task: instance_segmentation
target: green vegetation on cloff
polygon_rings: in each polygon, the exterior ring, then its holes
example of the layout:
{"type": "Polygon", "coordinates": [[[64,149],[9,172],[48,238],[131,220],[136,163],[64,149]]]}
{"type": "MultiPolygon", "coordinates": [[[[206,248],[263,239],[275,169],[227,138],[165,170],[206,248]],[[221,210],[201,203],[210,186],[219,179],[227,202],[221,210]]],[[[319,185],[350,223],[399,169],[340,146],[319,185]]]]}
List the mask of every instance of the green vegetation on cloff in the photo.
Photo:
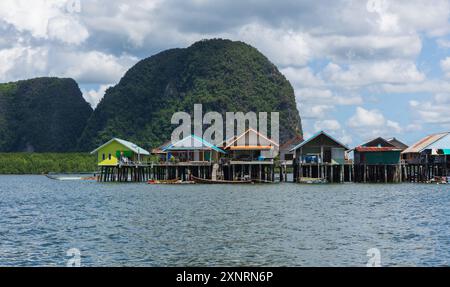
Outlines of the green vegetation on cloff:
{"type": "Polygon", "coordinates": [[[174,127],[170,122],[174,112],[183,111],[193,114],[194,104],[203,104],[203,112],[216,111],[225,115],[225,112],[269,112],[276,111],[280,112],[280,142],[302,133],[301,121],[296,105],[293,88],[287,80],[269,60],[256,49],[244,43],[218,39],[200,41],[185,49],[174,49],[165,51],[139,62],[127,72],[118,85],[109,89],[89,120],[87,125],[79,142],[79,148],[86,151],[91,150],[113,137],[125,138],[147,148],[155,147],[169,139],[174,127]]]}
{"type": "Polygon", "coordinates": [[[96,156],[85,153],[0,153],[0,174],[42,174],[51,172],[60,173],[92,172],[98,170],[96,156]]]}
{"type": "Polygon", "coordinates": [[[92,108],[84,99],[77,83],[71,79],[45,78],[38,78],[11,83],[0,84],[0,152],[69,152],[77,150],[77,142],[86,125],[88,119],[92,113],[92,108]]]}

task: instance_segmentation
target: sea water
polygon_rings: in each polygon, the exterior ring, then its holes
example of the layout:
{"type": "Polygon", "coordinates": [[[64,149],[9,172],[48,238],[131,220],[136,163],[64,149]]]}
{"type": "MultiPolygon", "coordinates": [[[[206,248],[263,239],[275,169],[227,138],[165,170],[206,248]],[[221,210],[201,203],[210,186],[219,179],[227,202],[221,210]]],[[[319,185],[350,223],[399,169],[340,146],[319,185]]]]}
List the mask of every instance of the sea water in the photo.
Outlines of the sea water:
{"type": "Polygon", "coordinates": [[[65,266],[74,262],[82,266],[338,266],[366,266],[376,250],[378,263],[383,266],[441,266],[450,264],[450,185],[402,184],[353,184],[307,185],[289,183],[253,185],[158,185],[136,184],[105,184],[92,181],[55,181],[42,176],[0,176],[0,266],[65,266]]]}

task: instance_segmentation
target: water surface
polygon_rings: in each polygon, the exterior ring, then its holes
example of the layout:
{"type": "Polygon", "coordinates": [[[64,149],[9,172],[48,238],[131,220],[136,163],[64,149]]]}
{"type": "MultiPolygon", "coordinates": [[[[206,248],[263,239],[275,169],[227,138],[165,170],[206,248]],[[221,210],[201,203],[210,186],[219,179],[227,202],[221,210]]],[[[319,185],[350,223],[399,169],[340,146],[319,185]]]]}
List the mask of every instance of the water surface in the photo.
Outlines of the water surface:
{"type": "Polygon", "coordinates": [[[377,247],[381,253],[381,264],[392,266],[435,266],[448,265],[450,261],[450,185],[399,184],[385,185],[342,184],[326,185],[277,184],[271,185],[181,185],[107,184],[82,181],[65,182],[51,180],[43,176],[0,176],[0,266],[65,266],[68,259],[65,252],[73,247],[79,249],[83,266],[319,266],[365,266],[368,259],[366,250],[377,247]]]}

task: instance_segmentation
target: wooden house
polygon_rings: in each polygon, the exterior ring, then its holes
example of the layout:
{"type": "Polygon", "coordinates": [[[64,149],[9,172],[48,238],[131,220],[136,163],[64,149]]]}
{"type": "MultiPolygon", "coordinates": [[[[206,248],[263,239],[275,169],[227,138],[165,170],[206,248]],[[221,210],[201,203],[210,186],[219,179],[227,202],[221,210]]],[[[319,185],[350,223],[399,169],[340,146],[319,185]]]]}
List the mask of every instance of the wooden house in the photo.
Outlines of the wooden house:
{"type": "Polygon", "coordinates": [[[394,137],[392,138],[386,139],[386,141],[398,148],[402,150],[402,151],[408,148],[408,145],[407,145],[394,137]]]}
{"type": "Polygon", "coordinates": [[[113,138],[90,153],[93,154],[97,154],[98,162],[98,166],[109,166],[128,165],[132,165],[139,164],[145,160],[150,154],[149,152],[135,144],[131,142],[117,138],[113,138]]]}
{"type": "Polygon", "coordinates": [[[287,141],[283,144],[280,147],[280,161],[283,163],[292,164],[293,160],[295,156],[295,150],[292,149],[294,148],[302,142],[303,142],[303,137],[299,135],[287,141]]]}
{"type": "Polygon", "coordinates": [[[345,164],[345,152],[350,149],[346,145],[342,143],[323,131],[317,133],[310,138],[302,142],[293,148],[292,149],[295,153],[295,158],[297,163],[324,163],[341,165],[345,164]]]}
{"type": "Polygon", "coordinates": [[[194,135],[190,135],[190,136],[161,148],[162,152],[166,155],[166,161],[185,162],[202,162],[217,163],[221,155],[226,153],[223,150],[201,138],[194,135]]]}
{"type": "Polygon", "coordinates": [[[279,144],[261,133],[253,129],[248,129],[242,134],[231,138],[224,142],[223,148],[226,152],[226,156],[222,159],[221,172],[223,178],[227,180],[255,180],[273,182],[275,179],[275,163],[274,159],[278,156],[279,148],[279,144]]]}
{"type": "MultiPolygon", "coordinates": [[[[323,131],[321,131],[296,146],[292,150],[295,154],[293,168],[294,166],[294,182],[302,182],[314,179],[331,182],[344,182],[346,178],[345,175],[346,151],[350,149],[347,146],[323,131]]],[[[347,177],[350,181],[351,176],[347,170],[347,177]]]]}
{"type": "Polygon", "coordinates": [[[412,164],[444,164],[450,162],[450,132],[443,132],[445,133],[440,133],[428,135],[406,149],[402,153],[402,157],[405,163],[412,164]]]}
{"type": "Polygon", "coordinates": [[[227,153],[227,158],[231,160],[238,161],[271,161],[278,155],[279,149],[279,144],[268,138],[268,137],[253,129],[247,129],[243,134],[234,137],[228,140],[224,144],[224,149],[227,153]]]}
{"type": "Polygon", "coordinates": [[[392,143],[385,139],[380,137],[374,139],[359,146],[354,149],[354,163],[357,165],[361,164],[370,165],[390,165],[399,164],[401,156],[402,149],[400,144],[401,142],[397,140],[396,141],[392,140],[392,143]]]}
{"type": "Polygon", "coordinates": [[[160,146],[151,150],[151,155],[160,162],[164,162],[167,161],[168,152],[164,151],[165,148],[171,145],[171,141],[166,141],[160,146]]]}

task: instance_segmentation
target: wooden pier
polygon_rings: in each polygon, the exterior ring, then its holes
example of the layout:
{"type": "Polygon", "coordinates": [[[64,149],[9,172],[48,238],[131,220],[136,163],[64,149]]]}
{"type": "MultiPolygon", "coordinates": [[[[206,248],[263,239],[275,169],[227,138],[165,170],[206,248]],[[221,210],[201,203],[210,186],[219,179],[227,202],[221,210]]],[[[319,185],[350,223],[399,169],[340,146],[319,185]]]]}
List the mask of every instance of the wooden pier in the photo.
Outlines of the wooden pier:
{"type": "Polygon", "coordinates": [[[400,164],[396,165],[374,165],[360,164],[356,164],[352,166],[354,173],[354,182],[359,183],[399,183],[403,182],[402,166],[400,164]]]}
{"type": "Polygon", "coordinates": [[[300,164],[293,165],[293,182],[302,182],[303,178],[312,178],[321,179],[329,183],[335,183],[352,182],[354,178],[354,172],[351,164],[347,164],[341,165],[324,163],[326,164],[308,163],[304,163],[300,164]]]}
{"type": "Polygon", "coordinates": [[[230,161],[220,166],[220,170],[224,180],[242,181],[249,180],[259,181],[266,182],[275,182],[275,165],[273,161],[230,161]]]}
{"type": "Polygon", "coordinates": [[[111,166],[102,166],[100,169],[99,175],[96,179],[100,182],[146,182],[150,180],[173,180],[178,179],[184,181],[189,181],[191,175],[198,178],[211,179],[212,175],[213,164],[200,162],[202,163],[172,163],[150,164],[129,165],[111,166]]]}
{"type": "Polygon", "coordinates": [[[145,182],[151,180],[173,180],[190,181],[192,176],[203,179],[237,181],[276,182],[276,171],[279,171],[279,182],[287,182],[291,170],[293,182],[301,182],[305,179],[319,179],[329,183],[342,183],[346,182],[365,183],[392,183],[413,182],[417,183],[430,182],[436,177],[443,177],[450,176],[450,168],[449,163],[441,164],[409,164],[387,165],[346,164],[342,165],[332,164],[321,164],[313,163],[291,164],[276,163],[269,161],[232,161],[220,164],[207,162],[167,163],[113,166],[101,166],[97,180],[101,182],[145,182]]]}
{"type": "Polygon", "coordinates": [[[414,182],[418,183],[423,182],[428,182],[436,177],[450,177],[450,161],[449,163],[431,164],[414,164],[402,165],[402,170],[401,175],[402,173],[405,182],[414,182]]]}
{"type": "Polygon", "coordinates": [[[100,182],[145,182],[151,180],[173,180],[190,181],[192,176],[203,179],[216,180],[241,181],[246,181],[251,180],[265,182],[275,182],[275,167],[273,161],[229,161],[221,164],[206,162],[192,162],[170,163],[146,164],[133,165],[103,166],[100,168],[99,175],[97,179],[100,182]]]}

